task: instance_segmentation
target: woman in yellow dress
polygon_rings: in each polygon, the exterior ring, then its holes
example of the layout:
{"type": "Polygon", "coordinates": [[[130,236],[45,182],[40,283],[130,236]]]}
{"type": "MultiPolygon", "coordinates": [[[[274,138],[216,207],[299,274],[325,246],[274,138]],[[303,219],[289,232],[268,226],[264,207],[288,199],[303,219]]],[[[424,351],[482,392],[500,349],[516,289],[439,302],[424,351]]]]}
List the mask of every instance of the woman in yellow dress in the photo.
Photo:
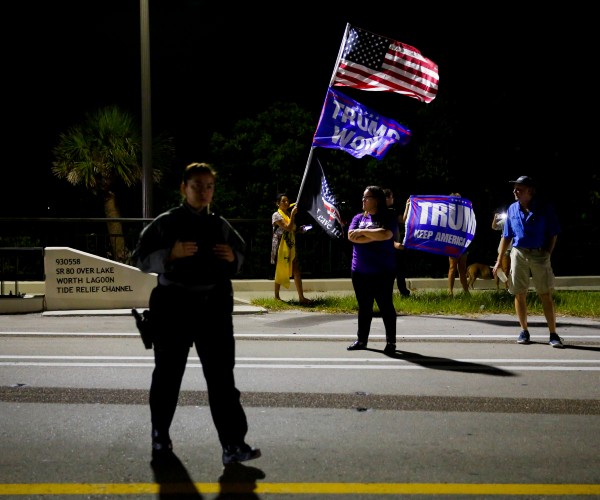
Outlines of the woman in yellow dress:
{"type": "Polygon", "coordinates": [[[271,255],[271,264],[275,265],[275,276],[274,295],[277,300],[282,300],[280,297],[280,287],[290,288],[290,277],[293,276],[294,281],[299,298],[299,303],[305,305],[310,304],[311,301],[304,296],[300,267],[296,254],[295,236],[296,230],[295,218],[297,211],[297,206],[293,206],[290,211],[291,206],[288,197],[284,192],[277,196],[276,201],[277,211],[272,214],[272,221],[273,231],[271,255]]]}

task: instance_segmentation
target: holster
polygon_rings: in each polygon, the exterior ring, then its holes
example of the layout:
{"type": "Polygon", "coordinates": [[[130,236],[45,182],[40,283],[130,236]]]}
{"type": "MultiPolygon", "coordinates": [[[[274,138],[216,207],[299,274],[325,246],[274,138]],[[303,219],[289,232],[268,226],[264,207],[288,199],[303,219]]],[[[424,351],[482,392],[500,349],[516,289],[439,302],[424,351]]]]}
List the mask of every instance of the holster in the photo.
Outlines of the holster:
{"type": "Polygon", "coordinates": [[[136,309],[132,309],[131,312],[135,319],[137,328],[141,336],[144,345],[146,349],[152,349],[153,343],[153,324],[151,318],[151,314],[149,310],[144,310],[141,315],[136,309]]]}

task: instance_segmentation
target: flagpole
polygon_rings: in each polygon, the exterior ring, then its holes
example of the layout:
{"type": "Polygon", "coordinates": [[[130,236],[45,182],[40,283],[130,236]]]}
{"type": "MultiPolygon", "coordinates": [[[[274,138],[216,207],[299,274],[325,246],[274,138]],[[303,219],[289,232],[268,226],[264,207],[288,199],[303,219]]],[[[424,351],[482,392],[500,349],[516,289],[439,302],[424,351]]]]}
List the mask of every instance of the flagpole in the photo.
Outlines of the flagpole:
{"type": "MultiPolygon", "coordinates": [[[[346,42],[350,26],[347,22],[341,45],[339,49],[338,54],[328,89],[333,85],[337,71],[346,42]]],[[[305,169],[296,201],[298,203],[303,190],[308,171],[312,161],[314,146],[311,146],[307,162],[305,169]]]]}
{"type": "Polygon", "coordinates": [[[297,205],[300,201],[300,197],[302,193],[305,182],[310,165],[311,165],[314,148],[312,145],[309,154],[308,159],[303,176],[298,194],[296,200],[297,205]]]}
{"type": "Polygon", "coordinates": [[[341,45],[340,46],[336,62],[334,68],[332,76],[330,80],[329,87],[331,87],[335,80],[335,76],[337,72],[342,55],[345,47],[350,27],[350,23],[347,23],[341,45]]]}

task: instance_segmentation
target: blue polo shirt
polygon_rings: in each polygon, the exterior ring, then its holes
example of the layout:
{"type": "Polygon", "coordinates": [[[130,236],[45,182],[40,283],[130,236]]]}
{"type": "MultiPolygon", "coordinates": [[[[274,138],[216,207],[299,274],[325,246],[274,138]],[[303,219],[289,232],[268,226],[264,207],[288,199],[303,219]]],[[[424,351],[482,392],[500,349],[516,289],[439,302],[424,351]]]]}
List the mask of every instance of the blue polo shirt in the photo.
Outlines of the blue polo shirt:
{"type": "Polygon", "coordinates": [[[535,198],[530,202],[529,211],[527,214],[522,210],[518,201],[510,205],[507,211],[507,216],[502,236],[512,238],[513,246],[518,248],[533,249],[544,248],[550,238],[560,233],[560,227],[558,219],[551,205],[539,203],[535,198]]]}

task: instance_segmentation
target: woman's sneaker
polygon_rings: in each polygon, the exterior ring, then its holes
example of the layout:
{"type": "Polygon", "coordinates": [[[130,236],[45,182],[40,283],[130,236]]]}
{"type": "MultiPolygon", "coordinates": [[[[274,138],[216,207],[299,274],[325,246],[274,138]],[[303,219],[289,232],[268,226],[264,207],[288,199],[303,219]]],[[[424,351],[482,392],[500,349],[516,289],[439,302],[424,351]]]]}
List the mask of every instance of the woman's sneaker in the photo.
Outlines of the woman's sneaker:
{"type": "Polygon", "coordinates": [[[526,330],[522,330],[518,338],[517,343],[522,344],[529,344],[530,342],[530,335],[528,331],[526,330]]]}
{"type": "Polygon", "coordinates": [[[564,348],[564,346],[562,342],[562,338],[557,335],[556,333],[550,333],[549,345],[555,348],[564,348]]]}

